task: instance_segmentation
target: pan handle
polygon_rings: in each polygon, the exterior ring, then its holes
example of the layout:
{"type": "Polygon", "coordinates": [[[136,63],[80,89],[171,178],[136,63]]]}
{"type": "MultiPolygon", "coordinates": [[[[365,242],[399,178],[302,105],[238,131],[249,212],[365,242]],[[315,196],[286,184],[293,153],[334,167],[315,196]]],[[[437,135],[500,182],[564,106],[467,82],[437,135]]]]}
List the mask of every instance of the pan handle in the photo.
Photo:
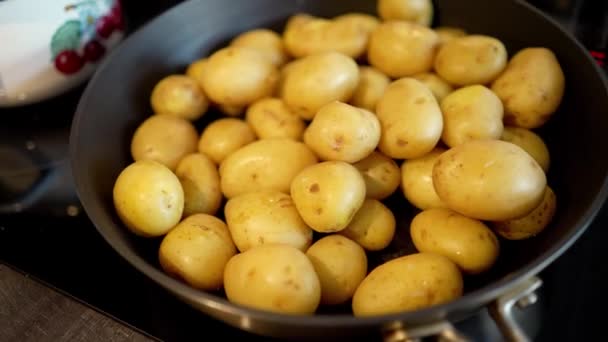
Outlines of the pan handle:
{"type": "MultiPolygon", "coordinates": [[[[489,305],[488,309],[492,318],[496,323],[505,340],[509,342],[527,342],[531,341],[524,331],[519,325],[513,315],[513,308],[516,306],[522,309],[535,303],[537,299],[535,291],[542,285],[542,280],[535,275],[515,285],[512,289],[501,296],[489,305]]],[[[445,321],[441,321],[436,323],[419,327],[406,329],[404,325],[400,322],[396,322],[386,326],[383,332],[383,342],[419,342],[423,337],[436,336],[438,341],[445,342],[470,342],[473,340],[458,331],[450,322],[445,321]]]]}

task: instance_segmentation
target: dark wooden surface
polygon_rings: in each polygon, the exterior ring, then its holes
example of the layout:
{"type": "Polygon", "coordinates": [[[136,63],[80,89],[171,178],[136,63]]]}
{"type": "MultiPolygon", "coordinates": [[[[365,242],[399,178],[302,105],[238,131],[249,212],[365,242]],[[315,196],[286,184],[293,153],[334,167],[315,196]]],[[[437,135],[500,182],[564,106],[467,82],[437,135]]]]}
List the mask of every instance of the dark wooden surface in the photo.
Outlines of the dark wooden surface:
{"type": "Polygon", "coordinates": [[[125,341],[146,342],[155,340],[95,310],[38,282],[23,275],[0,263],[0,342],[42,342],[51,341],[55,342],[68,341],[72,342],[85,341],[89,342],[104,341],[113,341],[118,342],[125,341]]]}

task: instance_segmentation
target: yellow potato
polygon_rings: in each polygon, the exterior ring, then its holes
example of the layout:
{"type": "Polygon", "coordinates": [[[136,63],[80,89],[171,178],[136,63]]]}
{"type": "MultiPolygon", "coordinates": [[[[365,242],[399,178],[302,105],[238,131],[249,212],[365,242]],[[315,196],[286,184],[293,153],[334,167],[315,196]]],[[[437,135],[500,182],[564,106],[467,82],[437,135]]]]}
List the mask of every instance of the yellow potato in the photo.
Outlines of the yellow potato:
{"type": "Polygon", "coordinates": [[[182,279],[188,284],[195,288],[203,290],[219,290],[223,284],[223,276],[225,267],[230,258],[237,253],[225,223],[216,217],[205,214],[195,214],[186,218],[164,236],[159,249],[159,259],[162,269],[171,276],[182,279]]]}
{"type": "Polygon", "coordinates": [[[442,140],[447,146],[452,147],[462,144],[468,141],[480,139],[499,139],[503,132],[503,106],[501,100],[489,89],[481,85],[474,85],[461,88],[455,91],[443,99],[440,106],[443,114],[444,129],[442,133],[442,140]]]}
{"type": "Polygon", "coordinates": [[[186,156],[181,160],[177,166],[175,173],[178,177],[182,186],[184,193],[184,216],[188,216],[197,213],[201,213],[215,215],[220,207],[222,200],[222,194],[220,188],[220,181],[217,167],[210,158],[203,154],[199,153],[194,153],[186,156]]]}
{"type": "Polygon", "coordinates": [[[379,145],[379,150],[389,157],[396,159],[407,159],[420,157],[431,151],[439,142],[443,128],[443,120],[439,105],[430,90],[422,83],[412,78],[404,78],[391,83],[378,103],[376,112],[382,128],[382,134],[379,145]]]}
{"type": "Polygon", "coordinates": [[[285,77],[282,87],[282,96],[285,103],[296,113],[306,120],[311,120],[319,109],[324,105],[333,101],[348,102],[357,87],[359,80],[359,71],[356,62],[348,56],[335,52],[328,52],[311,55],[303,58],[294,63],[285,77]]]}
{"type": "Polygon", "coordinates": [[[213,161],[218,165],[229,155],[240,148],[256,140],[255,133],[245,121],[235,118],[222,118],[214,121],[207,125],[203,130],[198,142],[198,150],[209,157],[213,161]]]}
{"type": "Polygon", "coordinates": [[[431,253],[418,253],[397,258],[387,262],[373,269],[361,283],[353,296],[352,307],[355,316],[372,316],[418,310],[449,302],[462,296],[463,290],[463,282],[461,273],[457,266],[446,257],[431,253]]]}
{"type": "Polygon", "coordinates": [[[457,27],[442,26],[434,29],[439,37],[440,45],[442,45],[451,41],[456,38],[465,37],[467,34],[465,30],[457,27]]]}
{"type": "Polygon", "coordinates": [[[279,76],[278,70],[272,62],[256,49],[234,46],[230,46],[216,51],[209,56],[205,66],[205,71],[201,76],[201,84],[208,97],[214,102],[222,105],[235,106],[245,106],[259,99],[270,95],[274,92],[279,76]]]}
{"type": "Polygon", "coordinates": [[[304,133],[304,142],[323,160],[337,160],[352,163],[359,161],[371,154],[376,148],[380,139],[381,130],[378,118],[372,112],[337,101],[333,101],[321,107],[304,133]]]}
{"type": "Polygon", "coordinates": [[[449,94],[454,91],[453,87],[448,83],[440,77],[434,73],[420,73],[422,74],[417,74],[411,77],[420,81],[428,87],[431,91],[439,103],[449,94]]]}
{"type": "Polygon", "coordinates": [[[377,11],[380,17],[384,20],[401,20],[413,22],[421,25],[430,26],[433,18],[433,5],[431,0],[378,0],[377,5],[377,11]]]}
{"type": "Polygon", "coordinates": [[[546,123],[558,108],[562,100],[565,89],[565,77],[558,60],[553,52],[546,48],[527,48],[521,50],[512,57],[504,72],[492,83],[492,89],[504,103],[505,109],[505,120],[507,124],[530,129],[539,127],[546,123]]]}
{"type": "Polygon", "coordinates": [[[285,49],[282,38],[278,33],[269,29],[261,28],[247,31],[240,34],[233,39],[230,44],[232,46],[252,48],[257,50],[275,65],[280,66],[286,63],[289,58],[285,49]]]}
{"type": "Polygon", "coordinates": [[[311,262],[303,252],[296,248],[288,245],[274,244],[267,244],[250,249],[231,258],[227,263],[224,274],[224,287],[228,300],[233,303],[256,309],[286,314],[313,314],[319,305],[321,294],[320,281],[311,262]]]}
{"type": "Polygon", "coordinates": [[[338,233],[343,235],[354,241],[367,250],[372,251],[378,251],[387,247],[393,239],[395,233],[396,223],[394,215],[390,209],[385,206],[382,202],[374,199],[366,199],[349,224],[345,229],[338,233]]]}
{"type": "Polygon", "coordinates": [[[185,75],[170,75],[165,77],[156,84],[152,91],[150,100],[153,111],[158,114],[166,114],[193,121],[198,120],[207,110],[209,106],[209,102],[199,85],[196,79],[190,77],[185,75]]]}
{"type": "Polygon", "coordinates": [[[236,117],[241,116],[245,110],[247,106],[238,106],[230,105],[220,104],[219,103],[218,108],[222,113],[232,117],[236,117]]]}
{"type": "Polygon", "coordinates": [[[433,181],[434,187],[440,199],[451,209],[471,218],[492,221],[502,221],[525,216],[538,206],[542,200],[546,185],[546,177],[542,169],[532,157],[517,145],[499,140],[474,140],[452,148],[442,154],[437,161],[433,169],[433,181]]]}
{"type": "Polygon", "coordinates": [[[506,239],[513,240],[520,240],[530,238],[539,234],[550,224],[555,214],[556,208],[556,198],[555,194],[551,188],[547,186],[543,199],[539,206],[527,215],[522,218],[499,222],[493,222],[493,228],[497,234],[506,239]]]}
{"type": "Polygon", "coordinates": [[[283,66],[280,70],[280,75],[276,90],[275,92],[277,97],[282,98],[280,99],[284,98],[285,88],[285,81],[287,77],[288,74],[293,70],[295,65],[299,63],[302,59],[296,59],[289,62],[283,66]]]}
{"type": "Polygon", "coordinates": [[[292,30],[302,25],[307,22],[317,18],[313,16],[305,13],[296,13],[291,16],[288,19],[285,26],[284,31],[292,30]]]}
{"type": "Polygon", "coordinates": [[[370,111],[375,112],[377,102],[382,96],[390,82],[389,78],[378,70],[372,67],[366,66],[359,67],[360,80],[350,102],[354,106],[366,109],[370,111]]]}
{"type": "Polygon", "coordinates": [[[184,194],[179,180],[172,171],[162,164],[151,160],[141,160],[132,163],[122,170],[117,178],[113,187],[113,203],[119,217],[129,230],[137,235],[145,237],[156,237],[164,235],[181,220],[184,206],[184,194]]]}
{"type": "Polygon", "coordinates": [[[365,183],[359,171],[353,165],[340,161],[326,161],[306,168],[296,175],[291,184],[291,195],[298,211],[303,219],[313,230],[323,233],[337,232],[346,228],[362,205],[365,199],[365,183]]]}
{"type": "Polygon", "coordinates": [[[307,250],[306,254],[312,263],[319,278],[321,287],[321,304],[330,305],[343,304],[351,299],[356,289],[367,274],[367,257],[363,248],[353,241],[341,235],[330,235],[322,238],[317,241],[307,250]]]}
{"type": "Polygon", "coordinates": [[[304,121],[296,114],[289,109],[281,99],[277,98],[265,98],[257,101],[248,108],[246,114],[246,120],[256,134],[260,139],[277,138],[289,138],[295,140],[301,140],[305,127],[304,121]]]}
{"type": "Polygon", "coordinates": [[[468,274],[478,274],[489,270],[497,260],[500,249],[498,239],[486,225],[480,221],[472,219],[445,208],[436,208],[422,211],[413,218],[410,227],[410,232],[414,245],[419,252],[436,253],[446,257],[459,266],[462,271],[468,274]]]}
{"type": "Polygon", "coordinates": [[[507,141],[517,145],[523,149],[534,158],[544,171],[548,172],[550,164],[550,154],[548,149],[541,137],[532,131],[524,128],[509,126],[504,127],[504,128],[501,140],[507,141]]]}
{"type": "Polygon", "coordinates": [[[432,67],[436,49],[440,40],[434,31],[427,27],[404,21],[387,21],[379,25],[372,33],[369,41],[368,54],[367,56],[370,64],[388,76],[394,78],[409,76],[429,71],[432,67]]]}
{"type": "Polygon", "coordinates": [[[243,252],[258,245],[278,243],[290,245],[304,251],[312,244],[313,232],[305,223],[300,216],[290,196],[281,192],[265,191],[263,192],[252,192],[233,197],[227,201],[224,210],[227,224],[234,242],[239,250],[243,252]]]}
{"type": "Polygon", "coordinates": [[[399,167],[395,161],[379,152],[375,151],[362,160],[353,164],[361,173],[364,179],[366,186],[366,197],[368,198],[380,200],[387,198],[396,191],[399,186],[401,179],[399,167]]]}
{"type": "Polygon", "coordinates": [[[303,169],[318,162],[316,155],[303,143],[288,139],[274,138],[276,139],[262,139],[245,146],[234,152],[224,159],[219,168],[221,189],[225,197],[231,198],[244,193],[262,191],[277,191],[288,193],[293,179],[303,169]]]}
{"type": "Polygon", "coordinates": [[[365,53],[367,46],[370,34],[375,28],[378,23],[377,19],[368,15],[356,13],[349,13],[329,19],[316,17],[309,17],[296,25],[287,25],[283,33],[283,38],[286,48],[291,55],[297,58],[303,57],[324,52],[338,52],[353,58],[357,58],[365,53]]]}
{"type": "Polygon", "coordinates": [[[433,185],[433,168],[440,155],[445,152],[445,148],[436,147],[434,150],[421,157],[404,161],[401,167],[401,189],[406,199],[413,205],[419,209],[423,210],[431,208],[438,208],[445,207],[445,205],[438,196],[433,185]]]}
{"type": "Polygon", "coordinates": [[[487,84],[495,80],[504,69],[507,63],[507,52],[505,47],[502,42],[495,38],[482,35],[470,35],[451,40],[440,48],[434,62],[434,68],[438,75],[453,85],[462,86],[478,84],[487,84]]]}
{"type": "Polygon", "coordinates": [[[207,58],[201,58],[189,64],[186,70],[185,74],[198,82],[200,87],[202,87],[201,81],[202,73],[204,72],[204,68],[206,64],[207,58]]]}
{"type": "Polygon", "coordinates": [[[130,148],[132,158],[136,161],[147,159],[159,162],[171,169],[174,170],[181,159],[185,156],[196,151],[198,138],[198,133],[192,123],[184,119],[165,114],[157,114],[147,118],[138,126],[133,135],[130,148]]]}

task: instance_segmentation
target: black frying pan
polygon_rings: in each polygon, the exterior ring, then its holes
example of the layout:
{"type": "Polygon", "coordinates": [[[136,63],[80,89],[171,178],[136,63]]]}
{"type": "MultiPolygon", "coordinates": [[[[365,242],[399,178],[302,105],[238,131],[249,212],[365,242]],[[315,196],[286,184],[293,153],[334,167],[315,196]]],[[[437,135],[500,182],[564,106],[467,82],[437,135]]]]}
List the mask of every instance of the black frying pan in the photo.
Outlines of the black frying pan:
{"type": "MultiPolygon", "coordinates": [[[[375,12],[375,1],[367,0],[332,1],[324,0],[200,0],[186,2],[170,10],[130,36],[98,70],[90,82],[81,100],[73,123],[71,139],[71,159],[77,190],[85,210],[107,242],[138,271],[144,273],[176,296],[206,313],[239,328],[262,334],[286,337],[320,337],[345,336],[383,328],[394,338],[404,337],[402,327],[411,335],[449,333],[449,323],[462,319],[489,305],[509,334],[517,333],[505,312],[518,296],[532,291],[540,284],[533,277],[562,253],[583,233],[600,208],[607,194],[608,159],[599,153],[607,143],[608,119],[608,90],[600,70],[581,45],[551,20],[522,1],[498,0],[436,0],[435,24],[459,26],[470,32],[495,36],[505,43],[511,53],[528,46],[546,46],[555,52],[565,72],[567,83],[565,97],[559,111],[540,132],[548,144],[553,159],[548,181],[557,193],[558,209],[552,225],[536,238],[515,242],[501,241],[501,255],[495,267],[486,274],[466,279],[465,295],[454,302],[420,311],[367,318],[354,318],[346,307],[336,312],[323,312],[311,317],[291,317],[249,309],[231,304],[219,293],[207,293],[196,290],[162,273],[157,260],[158,240],[141,239],[128,232],[115,214],[111,194],[114,181],[121,170],[132,161],[129,152],[130,139],[137,125],[150,115],[149,95],[156,82],[169,73],[182,72],[191,61],[206,55],[240,32],[262,26],[280,30],[289,15],[301,11],[323,16],[333,16],[350,11],[375,12]]],[[[411,209],[402,199],[391,204],[399,219],[398,235],[406,238],[411,209]]],[[[412,244],[406,239],[397,239],[393,247],[406,253],[412,244]]],[[[369,258],[379,263],[388,255],[374,255],[369,258]]],[[[208,122],[214,115],[205,115],[208,122]]]]}

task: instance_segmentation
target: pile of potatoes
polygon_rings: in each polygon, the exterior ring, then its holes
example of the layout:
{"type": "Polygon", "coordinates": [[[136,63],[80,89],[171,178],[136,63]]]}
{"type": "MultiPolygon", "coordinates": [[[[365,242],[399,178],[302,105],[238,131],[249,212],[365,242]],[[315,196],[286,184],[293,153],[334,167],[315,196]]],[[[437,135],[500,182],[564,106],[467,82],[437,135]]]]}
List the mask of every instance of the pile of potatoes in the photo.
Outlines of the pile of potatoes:
{"type": "Polygon", "coordinates": [[[168,75],[157,83],[149,97],[153,114],[134,131],[131,146],[132,163],[117,176],[112,195],[119,218],[137,236],[161,239],[158,258],[164,272],[204,291],[224,290],[228,300],[239,305],[288,314],[314,314],[321,305],[351,305],[354,316],[366,316],[414,310],[452,301],[463,295],[463,277],[489,271],[499,256],[501,239],[519,240],[533,237],[550,224],[556,209],[556,196],[546,181],[551,159],[546,144],[534,130],[545,124],[560,106],[566,80],[555,55],[544,47],[527,47],[510,56],[500,39],[451,27],[430,27],[433,10],[430,0],[378,0],[378,17],[357,12],[326,19],[302,13],[294,14],[280,33],[262,27],[241,33],[226,46],[190,64],[184,74],[168,75]],[[399,233],[409,235],[418,252],[394,258],[370,270],[367,252],[385,250],[399,233]],[[411,205],[418,211],[408,227],[396,227],[395,212],[411,205]],[[209,112],[223,113],[198,132],[194,125],[209,112]],[[387,207],[387,198],[402,197],[402,207],[387,207]]]}

